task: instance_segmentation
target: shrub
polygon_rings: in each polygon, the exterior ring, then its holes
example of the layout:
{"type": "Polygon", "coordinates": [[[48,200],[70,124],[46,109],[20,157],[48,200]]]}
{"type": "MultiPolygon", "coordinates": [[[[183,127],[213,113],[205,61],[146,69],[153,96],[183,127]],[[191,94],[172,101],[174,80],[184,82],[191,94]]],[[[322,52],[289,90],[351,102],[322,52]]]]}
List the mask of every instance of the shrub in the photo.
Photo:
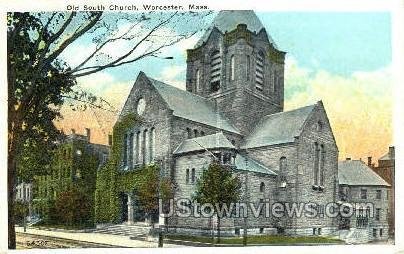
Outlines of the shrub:
{"type": "Polygon", "coordinates": [[[56,198],[55,207],[56,216],[59,222],[63,224],[68,225],[86,224],[90,222],[92,217],[91,204],[91,200],[85,193],[74,187],[60,193],[56,198]]]}

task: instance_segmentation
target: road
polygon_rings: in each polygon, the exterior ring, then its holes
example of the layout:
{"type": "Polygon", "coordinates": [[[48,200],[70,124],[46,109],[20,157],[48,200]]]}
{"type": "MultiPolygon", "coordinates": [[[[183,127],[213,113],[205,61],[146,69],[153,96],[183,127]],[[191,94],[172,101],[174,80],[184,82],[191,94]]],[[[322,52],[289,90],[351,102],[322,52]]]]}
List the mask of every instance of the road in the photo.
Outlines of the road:
{"type": "Polygon", "coordinates": [[[32,249],[36,248],[43,249],[69,248],[111,248],[116,247],[123,248],[120,246],[116,246],[107,244],[95,243],[88,242],[68,239],[61,238],[48,236],[29,234],[30,233],[16,233],[17,249],[32,249]]]}

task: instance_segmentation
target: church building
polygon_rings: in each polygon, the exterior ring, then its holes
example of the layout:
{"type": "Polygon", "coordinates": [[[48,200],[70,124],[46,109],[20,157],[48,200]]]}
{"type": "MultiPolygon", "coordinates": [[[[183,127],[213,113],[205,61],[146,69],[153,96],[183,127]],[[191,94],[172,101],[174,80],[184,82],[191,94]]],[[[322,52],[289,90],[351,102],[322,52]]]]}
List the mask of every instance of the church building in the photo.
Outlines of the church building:
{"type": "MultiPolygon", "coordinates": [[[[214,158],[230,166],[242,182],[242,201],[254,203],[308,204],[313,202],[318,216],[311,218],[304,216],[286,216],[279,218],[263,216],[248,216],[247,220],[229,217],[222,221],[224,235],[238,235],[245,226],[251,234],[334,235],[339,227],[339,218],[324,215],[326,204],[339,202],[338,149],[325,108],[321,102],[284,112],[284,84],[285,52],[281,51],[253,11],[230,11],[220,11],[209,28],[192,49],[187,50],[186,91],[154,79],[141,71],[138,76],[123,107],[120,117],[133,113],[139,115],[142,121],[129,129],[124,137],[124,159],[121,170],[135,170],[144,164],[158,163],[164,175],[171,177],[176,186],[175,199],[191,198],[196,189],[196,182],[214,158]]],[[[172,216],[166,222],[169,229],[176,233],[203,234],[214,229],[213,219],[172,216]]],[[[129,201],[133,199],[132,193],[127,193],[129,201]]],[[[136,209],[127,209],[132,213],[136,213],[136,209]]],[[[128,218],[137,217],[132,214],[128,218]]]]}

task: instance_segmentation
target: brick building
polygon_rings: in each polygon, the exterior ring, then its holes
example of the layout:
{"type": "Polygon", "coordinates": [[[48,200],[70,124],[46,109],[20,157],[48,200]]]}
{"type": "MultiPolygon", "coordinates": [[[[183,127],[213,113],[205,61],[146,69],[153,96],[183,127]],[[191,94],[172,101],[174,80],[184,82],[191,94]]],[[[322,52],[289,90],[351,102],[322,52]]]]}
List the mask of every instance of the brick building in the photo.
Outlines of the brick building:
{"type": "MultiPolygon", "coordinates": [[[[224,233],[228,235],[238,235],[247,222],[248,231],[255,234],[332,235],[338,231],[340,221],[335,217],[324,216],[324,208],[329,203],[339,201],[338,148],[324,107],[322,102],[289,111],[284,111],[284,67],[285,53],[278,48],[253,11],[221,11],[194,48],[187,50],[186,92],[152,78],[141,72],[135,82],[121,112],[121,118],[131,112],[140,115],[143,120],[128,130],[123,141],[125,148],[121,170],[136,170],[141,165],[149,163],[159,163],[163,174],[170,176],[176,184],[175,199],[190,198],[195,190],[197,179],[215,157],[223,163],[229,165],[242,181],[242,202],[262,203],[268,200],[270,204],[315,203],[319,216],[312,218],[298,216],[277,218],[262,216],[248,216],[247,221],[239,218],[227,218],[222,221],[224,233]]],[[[203,234],[211,231],[214,224],[211,219],[173,216],[167,222],[169,227],[179,233],[203,234]]],[[[136,213],[133,202],[128,202],[129,211],[136,213]]],[[[126,200],[135,200],[131,191],[126,200]]]]}

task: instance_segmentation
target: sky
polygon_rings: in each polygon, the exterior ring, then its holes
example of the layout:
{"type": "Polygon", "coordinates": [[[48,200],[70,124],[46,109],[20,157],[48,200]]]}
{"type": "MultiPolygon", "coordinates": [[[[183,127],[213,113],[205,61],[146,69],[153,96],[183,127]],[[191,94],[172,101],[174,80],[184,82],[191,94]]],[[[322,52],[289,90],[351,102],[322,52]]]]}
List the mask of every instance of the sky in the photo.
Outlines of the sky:
{"type": "MultiPolygon", "coordinates": [[[[391,18],[389,13],[379,12],[256,12],[259,18],[279,49],[286,52],[285,71],[285,111],[314,103],[319,100],[323,100],[338,146],[340,159],[349,157],[366,161],[368,156],[378,158],[388,151],[388,146],[393,144],[392,113],[393,106],[391,65],[392,61],[391,44],[391,18]]],[[[105,71],[78,79],[78,83],[82,88],[108,100],[118,109],[122,107],[139,72],[143,71],[149,76],[185,90],[186,49],[192,48],[202,34],[202,30],[194,36],[162,51],[160,57],[174,57],[170,60],[151,57],[129,65],[105,71]]],[[[55,124],[69,134],[72,127],[79,133],[84,133],[84,128],[88,127],[92,129],[91,142],[107,144],[107,136],[116,119],[115,114],[98,111],[75,112],[65,106],[62,110],[64,119],[55,124]]],[[[76,52],[85,52],[92,47],[91,40],[85,39],[72,46],[62,57],[71,64],[77,63],[83,55],[76,52]]],[[[126,45],[117,45],[108,50],[117,52],[126,45]]],[[[214,15],[200,28],[205,29],[214,15]]]]}

